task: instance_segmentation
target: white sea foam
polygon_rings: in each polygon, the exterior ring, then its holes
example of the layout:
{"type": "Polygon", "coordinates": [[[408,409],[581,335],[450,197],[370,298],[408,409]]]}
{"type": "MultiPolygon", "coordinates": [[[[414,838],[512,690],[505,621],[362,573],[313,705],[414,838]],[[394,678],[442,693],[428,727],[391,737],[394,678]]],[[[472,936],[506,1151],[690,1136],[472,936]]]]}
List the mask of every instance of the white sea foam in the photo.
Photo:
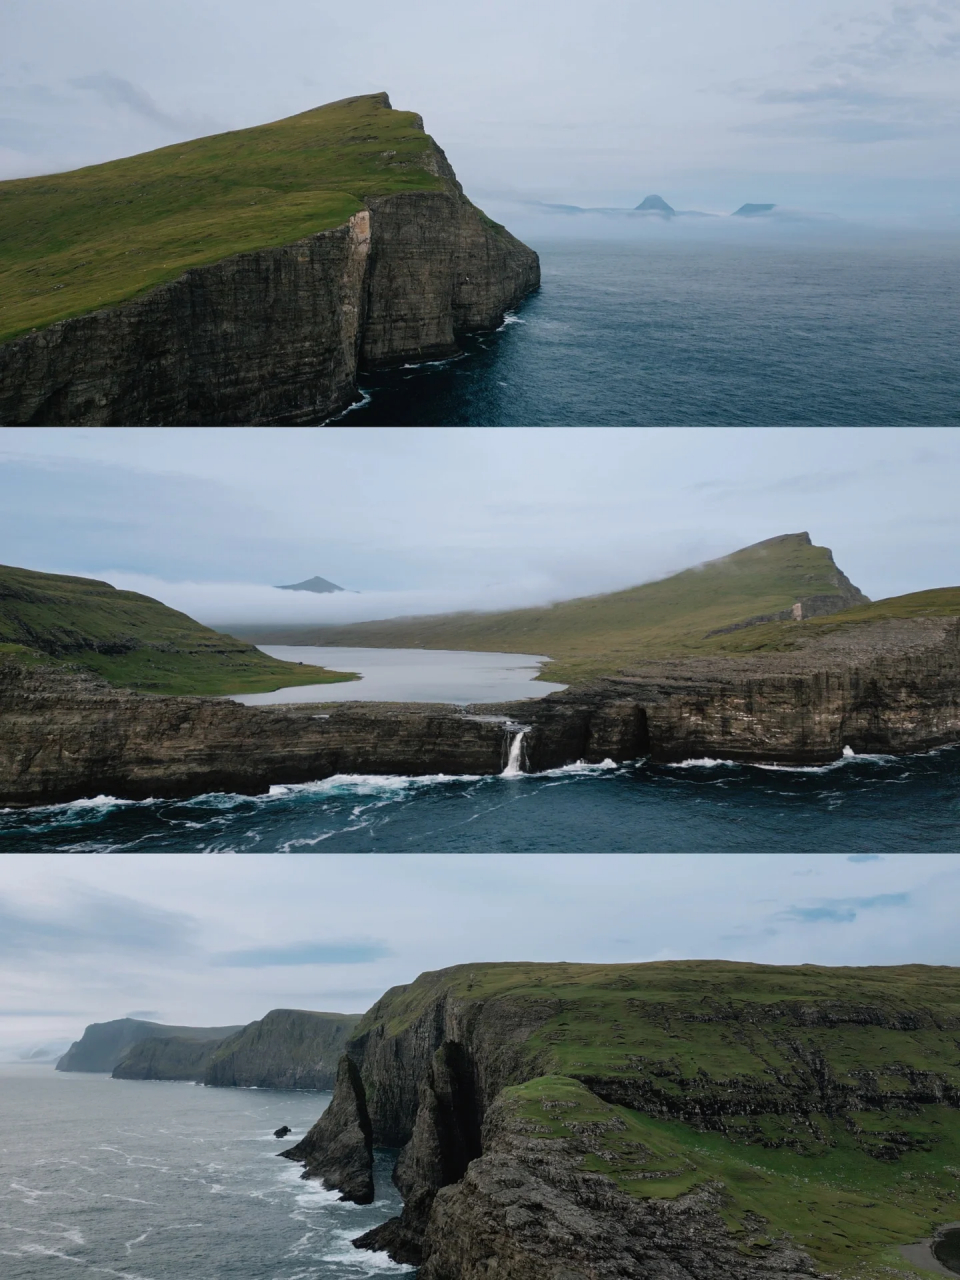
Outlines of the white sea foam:
{"type": "Polygon", "coordinates": [[[727,759],[705,757],[667,763],[665,767],[676,769],[703,768],[735,768],[748,769],[752,768],[776,772],[823,774],[841,768],[853,762],[870,762],[887,763],[897,760],[896,756],[881,754],[856,754],[848,747],[844,747],[842,756],[836,760],[816,765],[808,765],[751,761],[738,761],[727,759]]]}
{"type": "Polygon", "coordinates": [[[506,312],[502,323],[496,331],[499,332],[511,325],[516,324],[526,324],[526,321],[522,319],[513,312],[506,312]]]}

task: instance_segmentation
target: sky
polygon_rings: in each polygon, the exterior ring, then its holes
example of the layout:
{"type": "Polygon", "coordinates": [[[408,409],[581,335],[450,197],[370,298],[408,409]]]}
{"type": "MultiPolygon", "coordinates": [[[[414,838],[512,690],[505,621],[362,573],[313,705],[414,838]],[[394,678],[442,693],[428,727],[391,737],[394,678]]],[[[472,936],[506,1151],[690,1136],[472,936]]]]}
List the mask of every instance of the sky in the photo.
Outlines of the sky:
{"type": "Polygon", "coordinates": [[[617,589],[655,579],[778,534],[807,531],[815,544],[830,546],[840,567],[872,599],[960,582],[960,429],[956,428],[279,428],[8,428],[0,434],[0,563],[95,577],[154,596],[209,625],[269,622],[336,622],[473,608],[513,607],[617,589]],[[331,596],[277,590],[318,574],[347,589],[331,596]]]}
{"type": "Polygon", "coordinates": [[[88,1023],[130,1015],[181,1026],[243,1024],[278,1006],[344,1012],[365,1011],[388,986],[410,981],[422,972],[458,963],[505,960],[623,962],[679,958],[720,958],[768,963],[879,964],[960,962],[955,910],[960,884],[960,854],[918,855],[365,855],[208,857],[189,855],[7,855],[0,862],[0,1060],[76,1039],[88,1023]]]}
{"type": "Polygon", "coordinates": [[[731,211],[745,201],[771,202],[854,217],[892,218],[943,226],[960,226],[960,0],[597,0],[487,0],[480,6],[421,0],[415,6],[368,0],[360,13],[330,0],[26,0],[4,0],[0,68],[0,179],[51,172],[147,150],[191,137],[267,122],[346,96],[387,89],[396,107],[417,111],[449,155],[468,192],[497,211],[530,200],[631,206],[654,190],[676,207],[731,211]]]}

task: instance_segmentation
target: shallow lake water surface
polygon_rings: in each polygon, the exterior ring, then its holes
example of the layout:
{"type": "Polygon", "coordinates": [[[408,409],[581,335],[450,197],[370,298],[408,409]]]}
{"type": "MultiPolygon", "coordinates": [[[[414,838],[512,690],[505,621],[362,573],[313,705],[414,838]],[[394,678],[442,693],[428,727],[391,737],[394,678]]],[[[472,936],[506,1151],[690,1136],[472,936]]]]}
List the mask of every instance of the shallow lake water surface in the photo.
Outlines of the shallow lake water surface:
{"type": "Polygon", "coordinates": [[[362,679],[331,684],[290,687],[267,693],[237,695],[233,700],[249,705],[270,705],[292,702],[369,701],[437,702],[462,705],[542,697],[567,686],[535,679],[546,657],[522,654],[404,649],[263,645],[260,650],[276,658],[360,674],[362,679]]]}

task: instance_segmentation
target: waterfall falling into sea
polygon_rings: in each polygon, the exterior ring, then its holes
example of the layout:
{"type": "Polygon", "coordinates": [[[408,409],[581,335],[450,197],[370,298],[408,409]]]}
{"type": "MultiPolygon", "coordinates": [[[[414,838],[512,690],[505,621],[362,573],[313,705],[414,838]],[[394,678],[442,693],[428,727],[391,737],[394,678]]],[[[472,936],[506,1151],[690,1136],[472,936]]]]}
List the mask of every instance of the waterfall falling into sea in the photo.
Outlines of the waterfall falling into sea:
{"type": "Polygon", "coordinates": [[[501,776],[506,777],[520,776],[523,772],[522,763],[522,744],[526,729],[521,729],[515,733],[510,745],[507,763],[501,776]]]}

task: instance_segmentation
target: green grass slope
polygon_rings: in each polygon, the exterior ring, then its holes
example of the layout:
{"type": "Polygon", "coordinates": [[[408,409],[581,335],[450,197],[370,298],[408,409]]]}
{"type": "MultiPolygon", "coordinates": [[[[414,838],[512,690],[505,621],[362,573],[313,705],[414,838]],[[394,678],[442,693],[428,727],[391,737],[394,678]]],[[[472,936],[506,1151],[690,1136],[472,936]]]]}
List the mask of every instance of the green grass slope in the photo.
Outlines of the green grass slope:
{"type": "Polygon", "coordinates": [[[683,653],[714,652],[732,637],[708,637],[706,633],[753,617],[787,610],[799,597],[836,594],[841,577],[828,548],[814,546],[805,532],[770,539],[665,579],[613,593],[572,600],[545,607],[496,612],[404,618],[333,627],[291,628],[240,628],[241,632],[264,643],[323,644],[543,653],[553,660],[545,679],[572,682],[615,672],[641,659],[683,653]]]}
{"type": "Polygon", "coordinates": [[[247,250],[285,244],[341,224],[371,199],[407,190],[434,190],[445,185],[435,171],[436,148],[414,113],[392,110],[384,93],[338,101],[271,124],[184,142],[163,149],[62,174],[0,182],[0,341],[57,321],[129,299],[192,268],[247,250]]]}
{"type": "Polygon", "coordinates": [[[604,1173],[634,1196],[675,1197],[706,1181],[724,1183],[727,1223],[740,1234],[743,1251],[760,1256],[770,1236],[788,1232],[832,1275],[876,1277],[882,1274],[915,1274],[897,1248],[932,1234],[937,1225],[960,1219],[960,969],[919,965],[852,968],[751,965],[717,960],[636,964],[475,964],[422,975],[414,984],[388,993],[357,1028],[358,1035],[384,1017],[388,1035],[408,1028],[444,992],[456,1003],[482,1001],[486,1020],[499,999],[527,1007],[544,1019],[526,1044],[536,1075],[506,1091],[523,1118],[543,1137],[592,1135],[584,1166],[604,1173]],[[766,1236],[758,1235],[750,1214],[767,1219],[766,1236]]]}
{"type": "Polygon", "coordinates": [[[352,674],[285,662],[266,656],[249,643],[214,631],[154,599],[95,580],[0,566],[0,653],[35,662],[68,661],[83,666],[116,685],[153,693],[218,695],[268,691],[286,686],[335,682],[357,678],[352,674]]]}

